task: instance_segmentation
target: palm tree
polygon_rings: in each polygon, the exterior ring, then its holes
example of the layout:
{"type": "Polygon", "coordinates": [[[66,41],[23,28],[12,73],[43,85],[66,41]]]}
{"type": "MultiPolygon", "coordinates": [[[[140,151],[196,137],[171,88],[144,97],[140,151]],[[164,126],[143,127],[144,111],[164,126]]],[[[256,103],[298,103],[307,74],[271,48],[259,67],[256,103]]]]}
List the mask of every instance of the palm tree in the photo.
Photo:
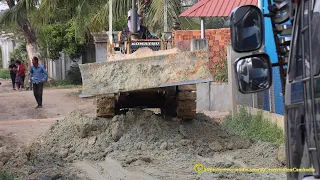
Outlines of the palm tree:
{"type": "Polygon", "coordinates": [[[26,41],[26,47],[28,54],[28,58],[31,63],[31,61],[32,57],[37,56],[39,56],[38,49],[37,38],[33,29],[30,23],[28,15],[29,12],[35,9],[38,4],[38,0],[5,0],[9,8],[10,9],[6,10],[1,14],[0,19],[0,24],[3,26],[13,26],[11,25],[15,24],[18,26],[20,31],[23,35],[26,41]]]}
{"type": "MultiPolygon", "coordinates": [[[[48,13],[52,12],[55,8],[71,8],[75,9],[75,13],[73,17],[76,21],[76,30],[78,35],[82,35],[87,32],[106,30],[108,27],[109,0],[42,0],[41,5],[44,11],[48,13]]],[[[142,8],[138,11],[144,11],[144,20],[145,24],[148,28],[152,30],[156,30],[163,29],[163,16],[164,8],[163,0],[137,0],[138,6],[142,8]]],[[[131,9],[132,5],[132,0],[113,0],[113,17],[114,21],[118,21],[123,19],[125,17],[126,19],[127,12],[131,9]]],[[[180,8],[180,0],[167,0],[168,4],[168,23],[172,25],[172,20],[174,17],[179,20],[180,8]]]]}
{"type": "MultiPolygon", "coordinates": [[[[72,13],[69,15],[65,15],[68,17],[59,17],[66,19],[74,19],[75,23],[76,37],[82,37],[91,32],[99,32],[108,28],[108,18],[109,0],[0,0],[6,2],[9,8],[0,17],[0,25],[4,25],[8,26],[13,24],[17,24],[24,37],[26,40],[26,47],[28,54],[29,62],[33,56],[38,56],[40,55],[35,31],[33,27],[37,24],[31,22],[33,21],[39,23],[44,22],[48,22],[48,19],[42,21],[38,15],[36,19],[32,19],[32,14],[36,13],[41,14],[43,18],[48,18],[51,13],[55,13],[57,9],[64,9],[72,13]]],[[[157,30],[161,30],[163,26],[163,17],[164,7],[163,0],[137,0],[139,7],[147,7],[143,9],[145,18],[144,22],[145,22],[148,28],[154,31],[157,30]]],[[[113,0],[113,18],[115,22],[126,18],[127,12],[132,8],[132,0],[113,0]]],[[[179,20],[180,9],[181,0],[167,0],[168,6],[168,21],[169,25],[172,24],[173,17],[179,20]]],[[[59,21],[57,18],[52,21],[59,21]]]]}

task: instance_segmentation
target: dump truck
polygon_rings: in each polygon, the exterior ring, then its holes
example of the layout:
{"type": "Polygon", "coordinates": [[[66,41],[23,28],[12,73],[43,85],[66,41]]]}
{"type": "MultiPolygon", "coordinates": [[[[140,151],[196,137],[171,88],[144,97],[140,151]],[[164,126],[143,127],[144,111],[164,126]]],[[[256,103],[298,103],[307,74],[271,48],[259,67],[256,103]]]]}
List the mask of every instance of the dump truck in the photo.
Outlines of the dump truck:
{"type": "Polygon", "coordinates": [[[272,74],[274,70],[280,69],[280,80],[284,97],[284,127],[286,156],[287,180],[313,180],[320,179],[320,98],[320,76],[319,53],[320,37],[318,32],[320,25],[320,0],[297,0],[275,1],[261,1],[260,8],[252,5],[248,5],[237,7],[230,16],[232,49],[238,53],[251,53],[251,55],[244,55],[234,61],[234,72],[239,91],[245,94],[261,92],[268,90],[272,86],[273,80],[272,74]],[[269,54],[262,52],[265,39],[265,32],[269,33],[273,31],[274,39],[278,60],[272,63],[269,54]],[[240,83],[241,79],[242,69],[238,68],[243,62],[251,62],[252,66],[247,66],[247,72],[256,68],[261,68],[265,70],[253,74],[249,74],[249,79],[265,77],[261,81],[250,83],[240,83]],[[257,36],[256,41],[251,41],[250,47],[246,46],[247,40],[240,32],[248,31],[251,29],[258,29],[255,34],[257,36]],[[265,28],[264,24],[271,23],[265,20],[267,19],[271,20],[272,29],[269,30],[265,28]],[[261,10],[269,9],[269,13],[265,14],[261,10]],[[258,86],[263,82],[264,86],[258,86]]]}
{"type": "MultiPolygon", "coordinates": [[[[132,108],[157,108],[161,110],[161,114],[166,118],[177,117],[183,120],[189,120],[195,118],[196,114],[196,84],[198,83],[214,81],[209,69],[209,54],[207,48],[201,50],[189,51],[181,51],[176,48],[168,49],[168,46],[161,39],[137,39],[134,32],[126,39],[125,46],[121,46],[121,54],[111,54],[105,62],[99,62],[79,65],[82,78],[83,85],[81,97],[86,97],[90,96],[95,98],[94,103],[97,117],[112,117],[118,114],[121,114],[132,108]]],[[[136,30],[135,24],[132,28],[136,30]]],[[[138,17],[131,18],[131,20],[138,17]]]]}

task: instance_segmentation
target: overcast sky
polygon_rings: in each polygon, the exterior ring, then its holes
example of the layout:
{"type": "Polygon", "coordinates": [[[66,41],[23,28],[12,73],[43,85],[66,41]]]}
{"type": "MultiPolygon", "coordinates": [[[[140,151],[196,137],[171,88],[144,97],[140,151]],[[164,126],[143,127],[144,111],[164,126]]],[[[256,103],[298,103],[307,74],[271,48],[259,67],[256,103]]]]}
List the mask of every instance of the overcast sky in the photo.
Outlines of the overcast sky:
{"type": "Polygon", "coordinates": [[[7,9],[8,7],[6,3],[0,3],[0,11],[3,10],[7,9]]]}

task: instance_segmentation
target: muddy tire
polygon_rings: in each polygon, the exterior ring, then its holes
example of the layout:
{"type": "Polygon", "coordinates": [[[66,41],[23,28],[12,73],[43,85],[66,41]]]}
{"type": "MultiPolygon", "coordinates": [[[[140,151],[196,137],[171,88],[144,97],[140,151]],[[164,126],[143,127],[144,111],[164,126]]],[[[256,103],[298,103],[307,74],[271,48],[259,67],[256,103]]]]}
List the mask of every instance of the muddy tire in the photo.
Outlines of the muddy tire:
{"type": "Polygon", "coordinates": [[[111,95],[104,95],[96,96],[94,100],[94,104],[96,108],[96,116],[99,117],[109,118],[112,117],[116,115],[115,108],[115,98],[113,94],[109,94],[111,95]]]}
{"type": "Polygon", "coordinates": [[[195,84],[193,85],[184,85],[178,86],[178,95],[177,117],[185,121],[189,121],[190,120],[195,119],[196,115],[196,86],[195,84]]]}
{"type": "Polygon", "coordinates": [[[177,95],[177,91],[176,87],[169,87],[166,89],[165,100],[164,106],[165,107],[161,108],[161,113],[164,118],[168,120],[172,119],[172,118],[177,116],[177,110],[178,102],[177,95]]]}

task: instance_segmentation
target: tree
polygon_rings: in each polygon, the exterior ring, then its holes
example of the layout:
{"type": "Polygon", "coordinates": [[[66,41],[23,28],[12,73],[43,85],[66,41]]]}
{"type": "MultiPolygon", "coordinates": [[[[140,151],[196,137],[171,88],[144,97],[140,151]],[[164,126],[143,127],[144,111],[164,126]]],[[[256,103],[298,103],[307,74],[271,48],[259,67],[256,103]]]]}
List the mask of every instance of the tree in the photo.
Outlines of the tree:
{"type": "Polygon", "coordinates": [[[29,19],[29,14],[32,11],[38,9],[35,7],[39,6],[39,1],[37,0],[2,0],[2,2],[6,2],[7,6],[8,4],[9,9],[4,11],[2,15],[0,17],[0,24],[6,26],[14,26],[16,23],[19,28],[19,31],[22,33],[26,41],[26,49],[28,53],[28,58],[31,63],[31,61],[32,57],[37,56],[39,56],[39,53],[37,39],[34,29],[31,25],[29,19]]]}
{"type": "MultiPolygon", "coordinates": [[[[56,9],[67,9],[72,10],[73,13],[71,18],[75,19],[75,29],[77,37],[83,36],[87,33],[93,32],[97,32],[108,29],[108,22],[109,0],[41,0],[41,8],[46,14],[51,13],[56,9]]],[[[136,0],[141,8],[144,12],[144,21],[148,28],[154,31],[163,29],[163,13],[164,9],[162,0],[136,0]]],[[[132,5],[132,0],[113,0],[113,18],[115,22],[123,20],[127,16],[127,12],[131,9],[132,5]]],[[[173,16],[180,21],[179,14],[181,13],[181,9],[180,0],[168,0],[168,20],[169,25],[172,24],[173,16]]],[[[65,18],[64,16],[59,18],[65,18]]]]}
{"type": "Polygon", "coordinates": [[[229,24],[228,23],[229,17],[211,17],[206,19],[206,28],[211,29],[229,28],[229,24]]]}
{"type": "Polygon", "coordinates": [[[11,57],[12,58],[16,60],[22,60],[26,61],[27,59],[27,53],[25,44],[21,43],[23,44],[19,45],[19,47],[13,50],[10,55],[11,57]]]}
{"type": "MultiPolygon", "coordinates": [[[[94,32],[99,32],[108,29],[108,20],[109,0],[0,0],[2,2],[6,2],[9,8],[0,17],[0,26],[14,26],[16,25],[26,41],[26,48],[28,53],[28,57],[30,61],[33,56],[40,56],[39,41],[44,41],[37,38],[38,30],[42,28],[43,24],[49,24],[51,25],[55,23],[71,23],[73,24],[75,39],[68,39],[74,42],[78,42],[78,40],[85,40],[89,33],[94,32]]],[[[163,13],[164,9],[162,0],[137,0],[140,8],[145,15],[144,21],[150,30],[154,31],[163,29],[163,13]]],[[[113,0],[113,10],[114,24],[117,30],[121,30],[126,23],[127,13],[132,7],[132,0],[113,0]]],[[[168,0],[168,22],[170,26],[174,17],[180,22],[179,14],[181,13],[181,0],[168,0]]],[[[65,51],[70,53],[75,52],[78,47],[76,46],[68,50],[66,48],[65,51]]]]}
{"type": "Polygon", "coordinates": [[[63,52],[72,59],[79,58],[82,54],[82,52],[85,42],[87,39],[86,37],[76,38],[75,31],[75,21],[73,17],[75,13],[72,7],[66,8],[57,8],[52,11],[48,12],[44,11],[42,6],[40,6],[39,10],[34,12],[30,15],[30,19],[36,31],[36,35],[38,38],[39,47],[41,55],[43,55],[43,59],[48,58],[54,60],[59,59],[61,51],[63,52]]]}
{"type": "Polygon", "coordinates": [[[37,28],[37,35],[39,38],[39,45],[41,54],[45,57],[54,60],[59,59],[60,55],[60,52],[63,52],[72,59],[79,58],[82,54],[83,47],[85,42],[80,39],[76,39],[75,34],[74,23],[72,19],[67,22],[57,22],[50,24],[43,24],[37,28]]]}

